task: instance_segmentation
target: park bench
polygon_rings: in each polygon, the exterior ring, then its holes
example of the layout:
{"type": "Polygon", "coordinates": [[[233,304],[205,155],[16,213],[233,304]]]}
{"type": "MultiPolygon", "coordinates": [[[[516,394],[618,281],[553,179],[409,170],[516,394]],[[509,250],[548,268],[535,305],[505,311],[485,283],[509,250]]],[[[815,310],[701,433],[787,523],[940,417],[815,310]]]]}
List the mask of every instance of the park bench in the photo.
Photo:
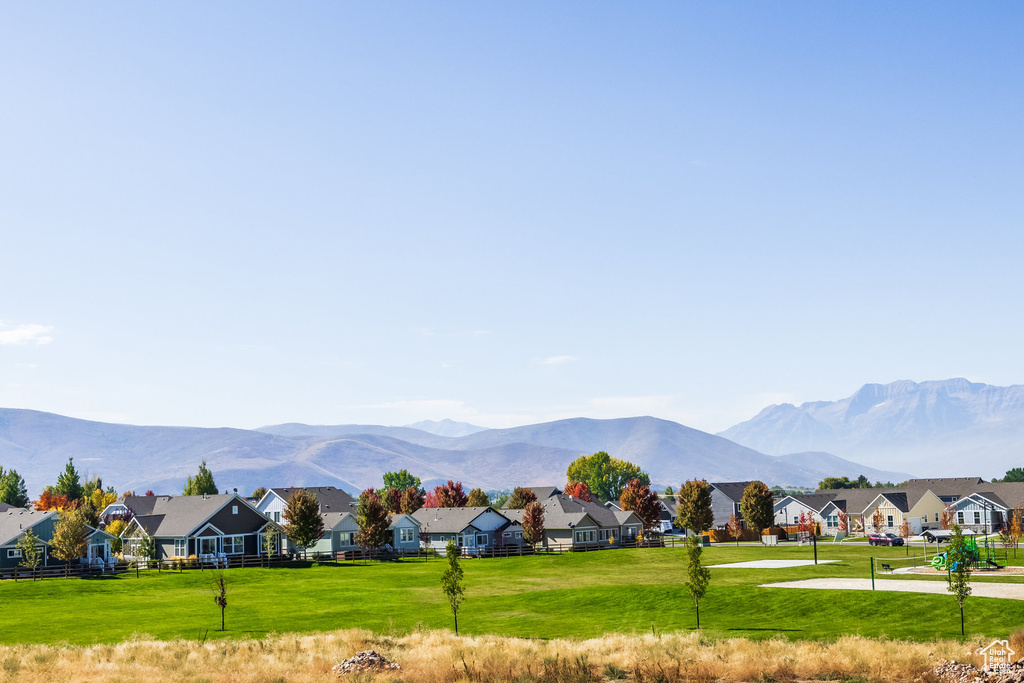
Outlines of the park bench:
{"type": "Polygon", "coordinates": [[[893,571],[892,567],[889,564],[885,563],[880,563],[880,568],[885,571],[892,573],[893,571]]]}

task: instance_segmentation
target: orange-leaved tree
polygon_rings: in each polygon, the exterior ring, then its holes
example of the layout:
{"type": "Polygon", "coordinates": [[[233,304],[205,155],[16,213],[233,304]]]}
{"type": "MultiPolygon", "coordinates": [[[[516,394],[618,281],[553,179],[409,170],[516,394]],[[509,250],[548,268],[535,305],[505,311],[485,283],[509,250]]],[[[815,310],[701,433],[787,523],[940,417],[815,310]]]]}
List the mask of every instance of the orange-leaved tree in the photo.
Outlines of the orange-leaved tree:
{"type": "Polygon", "coordinates": [[[742,521],[739,516],[734,513],[730,517],[727,528],[730,535],[736,542],[737,546],[743,534],[743,530],[742,521]]]}
{"type": "Polygon", "coordinates": [[[588,483],[586,482],[568,482],[564,489],[564,493],[572,497],[586,502],[590,502],[593,496],[588,483]]]}
{"type": "Polygon", "coordinates": [[[634,512],[642,521],[644,536],[647,537],[649,531],[660,527],[661,504],[657,493],[639,479],[632,479],[627,484],[621,495],[619,500],[622,510],[634,512]]]}

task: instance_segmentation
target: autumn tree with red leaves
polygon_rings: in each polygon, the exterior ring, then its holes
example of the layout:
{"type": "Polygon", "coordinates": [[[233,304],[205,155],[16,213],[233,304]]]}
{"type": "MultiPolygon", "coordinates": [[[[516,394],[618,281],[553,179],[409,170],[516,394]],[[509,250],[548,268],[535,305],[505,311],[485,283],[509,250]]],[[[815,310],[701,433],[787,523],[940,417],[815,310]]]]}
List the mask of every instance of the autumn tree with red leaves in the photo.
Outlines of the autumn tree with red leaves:
{"type": "Polygon", "coordinates": [[[544,513],[543,506],[539,501],[534,501],[527,504],[524,510],[522,522],[524,540],[532,546],[543,541],[544,533],[545,529],[544,524],[544,513]]]}
{"type": "Polygon", "coordinates": [[[416,487],[409,487],[403,493],[401,499],[401,512],[405,514],[411,514],[417,510],[425,506],[426,499],[424,492],[416,487]]]}
{"type": "Polygon", "coordinates": [[[449,508],[464,507],[468,501],[468,497],[463,489],[462,483],[449,480],[446,484],[435,487],[433,492],[436,498],[437,505],[434,507],[449,508]]]}
{"type": "Polygon", "coordinates": [[[592,501],[593,496],[588,483],[584,482],[569,482],[564,489],[564,493],[574,498],[588,502],[592,501]]]}
{"type": "Polygon", "coordinates": [[[399,513],[402,509],[402,504],[403,490],[392,487],[377,491],[387,511],[391,513],[399,513]]]}
{"type": "Polygon", "coordinates": [[[47,511],[52,510],[63,511],[71,509],[72,502],[64,495],[57,495],[48,490],[43,492],[35,503],[35,509],[39,511],[47,511]]]}
{"type": "Polygon", "coordinates": [[[660,527],[661,506],[660,500],[656,492],[651,490],[649,486],[638,479],[632,479],[627,484],[620,497],[620,505],[622,509],[634,512],[643,522],[644,535],[646,536],[648,531],[660,527]]]}

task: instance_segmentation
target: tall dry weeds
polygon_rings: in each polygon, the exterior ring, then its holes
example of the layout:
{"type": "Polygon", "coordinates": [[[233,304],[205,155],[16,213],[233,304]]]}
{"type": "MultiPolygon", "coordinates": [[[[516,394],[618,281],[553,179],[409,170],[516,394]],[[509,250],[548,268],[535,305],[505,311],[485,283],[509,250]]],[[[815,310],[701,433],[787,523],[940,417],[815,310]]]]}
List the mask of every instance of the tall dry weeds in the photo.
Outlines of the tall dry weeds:
{"type": "Polygon", "coordinates": [[[609,680],[631,680],[641,683],[846,680],[892,682],[927,680],[930,669],[941,659],[966,659],[966,652],[984,644],[937,641],[922,643],[848,636],[833,642],[791,642],[782,638],[759,641],[743,639],[711,639],[695,633],[638,636],[614,635],[588,640],[530,640],[494,636],[458,637],[446,631],[419,631],[403,637],[388,637],[354,629],[314,635],[281,635],[260,640],[158,641],[138,637],[116,645],[72,646],[0,646],[0,681],[22,683],[165,682],[254,683],[301,683],[331,679],[333,665],[361,650],[374,649],[404,667],[400,672],[350,677],[353,682],[456,683],[596,683],[609,680]]]}

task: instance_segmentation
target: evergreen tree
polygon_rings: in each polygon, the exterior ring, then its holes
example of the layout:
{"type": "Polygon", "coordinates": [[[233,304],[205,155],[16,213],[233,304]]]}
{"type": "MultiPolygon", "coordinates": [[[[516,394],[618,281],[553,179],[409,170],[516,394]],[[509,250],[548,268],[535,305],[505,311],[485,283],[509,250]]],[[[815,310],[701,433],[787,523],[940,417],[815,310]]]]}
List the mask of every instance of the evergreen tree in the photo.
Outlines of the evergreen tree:
{"type": "Polygon", "coordinates": [[[0,466],[0,502],[20,508],[28,507],[30,501],[27,492],[27,488],[24,479],[13,469],[4,473],[3,468],[0,466]]]}
{"type": "Polygon", "coordinates": [[[218,489],[215,483],[212,473],[207,467],[205,459],[200,465],[198,473],[193,477],[188,478],[183,494],[187,496],[196,495],[214,495],[218,493],[218,489]]]}
{"type": "Polygon", "coordinates": [[[55,495],[63,495],[70,501],[74,501],[83,497],[84,491],[80,480],[80,476],[73,464],[73,458],[69,458],[65,470],[58,478],[56,486],[52,489],[55,495]]]}
{"type": "Polygon", "coordinates": [[[323,519],[320,514],[320,508],[316,496],[303,489],[296,489],[288,499],[283,514],[285,521],[284,532],[295,545],[305,550],[313,545],[323,537],[324,531],[323,519]]]}

